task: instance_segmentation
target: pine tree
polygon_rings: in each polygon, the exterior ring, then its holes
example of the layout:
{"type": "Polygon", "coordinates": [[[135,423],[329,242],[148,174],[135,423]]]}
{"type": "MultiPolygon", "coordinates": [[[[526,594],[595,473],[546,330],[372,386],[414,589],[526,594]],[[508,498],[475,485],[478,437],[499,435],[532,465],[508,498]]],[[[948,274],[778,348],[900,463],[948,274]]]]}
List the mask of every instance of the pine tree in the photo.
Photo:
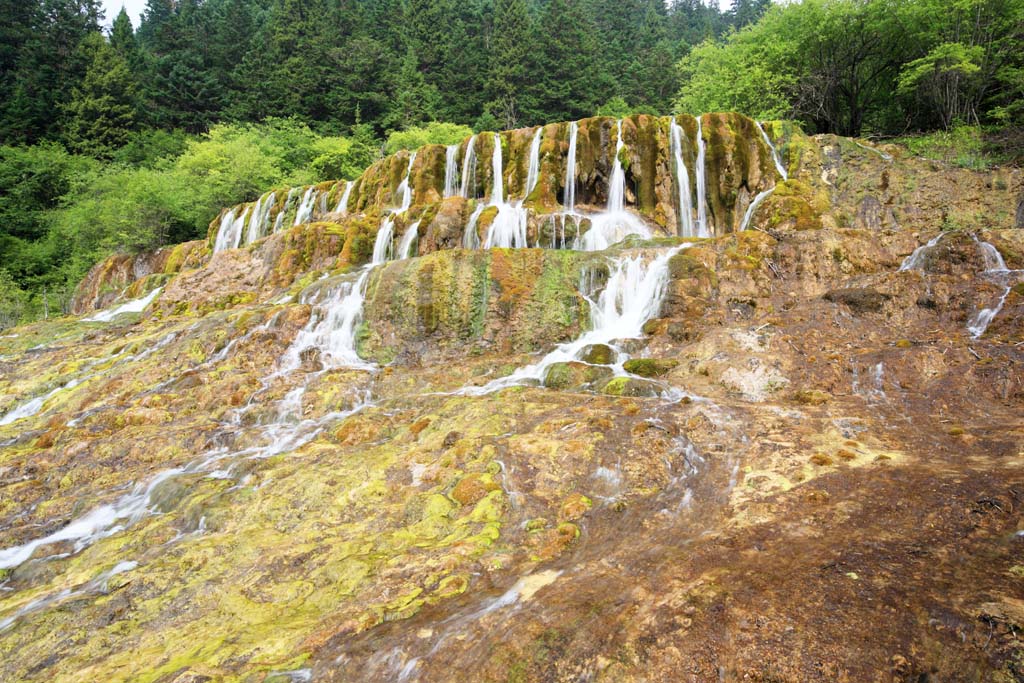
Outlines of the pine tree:
{"type": "Polygon", "coordinates": [[[630,68],[627,86],[624,90],[631,105],[648,108],[658,113],[668,113],[671,108],[671,101],[680,86],[676,66],[677,56],[668,37],[666,9],[663,0],[648,0],[646,10],[638,34],[638,42],[639,48],[630,68]]]}
{"type": "Polygon", "coordinates": [[[0,118],[0,138],[9,141],[33,142],[54,134],[59,130],[59,122],[54,114],[67,102],[73,89],[82,80],[87,65],[79,48],[85,37],[99,32],[99,22],[102,16],[99,0],[41,0],[35,24],[26,36],[17,56],[17,66],[8,81],[8,93],[2,104],[3,112],[0,118]]]}
{"type": "Polygon", "coordinates": [[[113,22],[110,35],[110,45],[129,66],[134,69],[140,61],[139,48],[131,21],[126,10],[123,7],[113,22]]]}
{"type": "Polygon", "coordinates": [[[411,46],[407,51],[401,65],[395,85],[394,105],[387,121],[389,127],[404,129],[436,118],[436,112],[440,97],[436,87],[427,83],[419,68],[416,53],[411,46]]]}
{"type": "Polygon", "coordinates": [[[64,127],[64,136],[69,148],[74,151],[96,157],[106,157],[127,142],[135,125],[135,92],[133,80],[126,62],[110,44],[99,33],[93,33],[84,40],[81,48],[89,65],[82,83],[74,88],[71,101],[63,108],[68,120],[64,127]]]}
{"type": "Polygon", "coordinates": [[[528,89],[530,82],[529,63],[532,51],[533,33],[530,17],[525,0],[495,0],[494,27],[491,40],[490,59],[486,87],[489,101],[487,107],[505,128],[515,128],[525,112],[533,106],[528,89]]]}
{"type": "Polygon", "coordinates": [[[600,103],[611,96],[609,80],[602,77],[594,27],[578,0],[551,0],[543,15],[541,23],[546,37],[539,46],[539,62],[535,67],[538,97],[536,122],[569,120],[593,115],[600,103]]]}

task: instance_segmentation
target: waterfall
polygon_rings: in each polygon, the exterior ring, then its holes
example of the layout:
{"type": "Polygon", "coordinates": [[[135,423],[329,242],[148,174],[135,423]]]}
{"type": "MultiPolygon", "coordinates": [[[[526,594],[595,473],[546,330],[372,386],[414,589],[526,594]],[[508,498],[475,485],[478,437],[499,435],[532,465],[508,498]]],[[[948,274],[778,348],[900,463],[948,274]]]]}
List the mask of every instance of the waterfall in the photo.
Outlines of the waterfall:
{"type": "Polygon", "coordinates": [[[540,149],[542,139],[543,127],[538,127],[532,140],[530,151],[526,184],[523,200],[528,199],[539,181],[540,149]]]}
{"type": "Polygon", "coordinates": [[[1002,310],[1013,286],[1013,282],[1007,277],[1015,272],[1008,269],[1002,256],[996,247],[990,243],[979,240],[975,234],[972,238],[978,246],[983,258],[985,270],[981,274],[999,281],[1005,288],[1002,295],[994,307],[981,309],[968,323],[967,329],[972,338],[977,339],[985,332],[992,321],[1002,310]]]}
{"type": "Polygon", "coordinates": [[[761,122],[754,121],[764,141],[771,151],[772,157],[777,170],[784,180],[788,180],[788,174],[783,164],[780,156],[775,146],[767,134],[761,122]]]}
{"type": "Polygon", "coordinates": [[[923,270],[925,265],[925,261],[927,254],[937,244],[945,234],[941,232],[924,245],[918,247],[909,255],[904,259],[897,272],[903,272],[913,270],[923,270]]]}
{"type": "MultiPolygon", "coordinates": [[[[492,161],[492,171],[494,178],[491,195],[490,205],[498,210],[489,228],[482,248],[500,247],[505,248],[527,248],[527,211],[521,207],[522,201],[514,205],[504,202],[503,177],[503,161],[500,135],[495,134],[492,161]]],[[[475,235],[475,221],[471,218],[472,230],[467,225],[467,230],[475,235]]]]}
{"type": "Polygon", "coordinates": [[[290,208],[294,198],[297,194],[299,188],[291,188],[289,191],[284,205],[276,218],[274,228],[274,232],[278,232],[282,229],[286,215],[290,208]]]}
{"type": "Polygon", "coordinates": [[[394,229],[394,219],[390,216],[384,219],[376,235],[372,259],[373,263],[382,263],[390,259],[392,248],[392,244],[394,229]]]}
{"type": "Polygon", "coordinates": [[[400,214],[406,212],[412,204],[412,197],[413,193],[410,181],[412,169],[417,155],[417,151],[413,151],[410,155],[405,177],[399,186],[396,190],[396,194],[401,198],[399,206],[395,212],[400,214]]]}
{"type": "Polygon", "coordinates": [[[696,116],[698,152],[696,163],[696,186],[698,203],[697,222],[697,237],[711,237],[711,231],[707,222],[706,189],[706,170],[705,166],[706,156],[706,150],[702,130],[702,118],[696,116]]]}
{"type": "Polygon", "coordinates": [[[343,215],[347,215],[348,211],[348,205],[351,193],[355,184],[355,181],[348,181],[345,189],[334,212],[343,215]]]}
{"type": "Polygon", "coordinates": [[[479,238],[477,231],[477,225],[480,217],[485,207],[484,202],[478,202],[474,210],[471,215],[463,234],[463,248],[470,249],[476,249],[480,247],[479,238]]]}
{"type": "Polygon", "coordinates": [[[475,145],[475,136],[469,139],[463,163],[460,195],[467,199],[471,198],[470,193],[475,197],[475,174],[476,168],[475,145]]]}
{"type": "Polygon", "coordinates": [[[630,235],[638,235],[644,238],[651,238],[651,233],[643,221],[625,210],[625,172],[621,162],[620,155],[625,146],[623,136],[621,118],[617,123],[617,141],[614,156],[612,173],[609,183],[607,208],[605,212],[592,217],[590,229],[583,236],[577,235],[573,248],[591,251],[602,250],[630,235]]]}
{"type": "Polygon", "coordinates": [[[417,239],[420,222],[421,221],[417,220],[407,227],[398,248],[399,259],[407,259],[411,257],[413,246],[417,239]]]}
{"type": "Polygon", "coordinates": [[[542,382],[552,364],[575,361],[586,347],[596,344],[609,344],[617,353],[617,359],[612,367],[616,374],[625,375],[622,365],[629,356],[615,345],[616,340],[643,338],[643,325],[649,320],[659,315],[669,280],[668,262],[676,253],[692,245],[684,244],[665,251],[650,261],[642,255],[617,257],[610,262],[610,276],[595,303],[591,284],[586,277],[579,287],[590,302],[590,329],[571,342],[559,345],[535,364],[523,367],[506,376],[479,387],[467,387],[459,393],[473,395],[481,395],[512,386],[542,382]]]}
{"type": "Polygon", "coordinates": [[[503,161],[500,135],[496,133],[494,136],[494,150],[492,154],[492,187],[490,201],[490,205],[495,206],[501,205],[504,201],[503,176],[503,161]]]}
{"type": "Polygon", "coordinates": [[[969,320],[967,328],[969,333],[972,338],[977,339],[985,332],[992,321],[1001,311],[1010,292],[1013,287],[1007,286],[1004,292],[994,308],[984,308],[969,320]]]}
{"type": "Polygon", "coordinates": [[[986,272],[991,273],[1003,273],[1008,271],[1005,261],[996,247],[990,243],[978,239],[977,235],[972,234],[972,238],[977,245],[982,255],[986,272]]]}
{"type": "Polygon", "coordinates": [[[214,253],[216,253],[230,249],[238,248],[242,237],[242,233],[245,225],[248,208],[243,208],[240,214],[236,214],[237,209],[232,209],[226,213],[222,217],[214,247],[214,253]]]}
{"type": "Polygon", "coordinates": [[[149,305],[162,291],[163,287],[158,287],[145,296],[137,299],[126,302],[112,309],[100,312],[88,318],[83,319],[87,322],[108,322],[120,315],[126,313],[138,313],[144,311],[149,305]]]}
{"type": "Polygon", "coordinates": [[[269,225],[269,215],[275,203],[276,197],[275,192],[269,192],[259,198],[253,211],[248,225],[245,243],[250,244],[265,236],[269,225]]]}
{"type": "Polygon", "coordinates": [[[309,187],[304,194],[299,204],[293,224],[295,226],[308,222],[312,215],[314,206],[317,199],[317,192],[315,187],[309,187]]]}
{"type": "Polygon", "coordinates": [[[457,182],[458,176],[458,171],[457,156],[459,149],[459,144],[449,145],[446,149],[445,182],[444,187],[443,198],[449,198],[455,196],[458,192],[457,182]]]}
{"type": "Polygon", "coordinates": [[[672,151],[675,162],[677,184],[679,201],[678,205],[680,234],[685,237],[695,236],[694,232],[692,202],[689,174],[682,155],[684,134],[683,129],[673,116],[670,125],[670,134],[672,151]]]}
{"type": "Polygon", "coordinates": [[[625,185],[625,173],[621,163],[620,154],[624,148],[623,132],[622,127],[622,119],[617,121],[617,140],[615,150],[612,175],[609,183],[607,209],[607,213],[621,213],[624,209],[625,185]]]}
{"type": "Polygon", "coordinates": [[[758,194],[755,197],[748,206],[739,229],[741,232],[747,230],[756,209],[768,196],[772,194],[775,188],[773,187],[758,194]]]}
{"type": "Polygon", "coordinates": [[[564,202],[565,212],[572,214],[575,210],[576,170],[576,160],[578,129],[578,122],[572,121],[569,127],[569,144],[566,163],[564,188],[564,202]]]}
{"type": "Polygon", "coordinates": [[[383,263],[393,257],[393,242],[395,222],[395,216],[406,213],[412,204],[413,193],[411,185],[411,175],[417,154],[414,150],[410,155],[405,176],[394,193],[399,197],[400,204],[383,219],[376,236],[371,265],[383,263]]]}

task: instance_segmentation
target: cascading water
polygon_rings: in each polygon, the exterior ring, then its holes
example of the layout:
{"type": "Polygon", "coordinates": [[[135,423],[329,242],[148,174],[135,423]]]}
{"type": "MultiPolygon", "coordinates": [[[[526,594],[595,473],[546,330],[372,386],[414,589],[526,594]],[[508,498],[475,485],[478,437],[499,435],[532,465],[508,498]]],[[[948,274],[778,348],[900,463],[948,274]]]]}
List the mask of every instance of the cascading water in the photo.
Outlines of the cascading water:
{"type": "Polygon", "coordinates": [[[274,232],[280,231],[283,227],[285,217],[291,206],[295,197],[300,189],[298,188],[291,188],[286,198],[285,203],[275,221],[274,232]]]}
{"type": "Polygon", "coordinates": [[[398,248],[399,259],[407,259],[411,257],[413,246],[417,240],[420,221],[418,220],[407,227],[398,248]]]}
{"type": "Polygon", "coordinates": [[[410,155],[406,173],[400,185],[396,190],[396,193],[400,199],[399,205],[394,212],[400,214],[407,212],[412,203],[411,172],[417,156],[417,151],[412,151],[410,155]]]}
{"type": "Polygon", "coordinates": [[[259,198],[249,220],[246,236],[245,243],[250,244],[265,236],[267,230],[269,226],[269,216],[276,200],[276,196],[274,192],[269,192],[259,198]]]}
{"type": "Polygon", "coordinates": [[[474,136],[469,139],[463,163],[461,183],[460,196],[468,199],[475,197],[475,179],[476,167],[475,144],[476,137],[474,136]],[[473,192],[473,197],[469,194],[473,192]]]}
{"type": "Polygon", "coordinates": [[[299,205],[293,224],[295,226],[308,222],[312,215],[317,198],[317,192],[314,187],[310,187],[305,192],[299,205]]]}
{"type": "Polygon", "coordinates": [[[575,210],[576,178],[576,160],[578,129],[578,123],[574,121],[569,124],[569,139],[565,173],[564,190],[564,203],[565,213],[569,214],[573,214],[575,210]]]}
{"type": "MultiPolygon", "coordinates": [[[[992,321],[1001,311],[1009,295],[1021,272],[1008,269],[1002,256],[994,245],[978,239],[977,235],[971,235],[977,245],[983,259],[984,269],[980,272],[981,277],[997,282],[1005,288],[995,306],[982,308],[970,318],[967,324],[967,331],[972,338],[977,339],[983,335],[992,321]]],[[[917,248],[903,260],[898,272],[917,270],[927,274],[926,270],[929,252],[949,233],[941,232],[925,244],[917,248]]]]}
{"type": "Polygon", "coordinates": [[[540,148],[542,139],[543,127],[538,127],[534,135],[531,143],[526,184],[523,201],[529,198],[536,186],[539,180],[540,156],[540,148]]]}
{"type": "Polygon", "coordinates": [[[764,200],[774,192],[775,186],[758,194],[749,204],[743,218],[739,229],[741,232],[747,230],[757,208],[764,200]]]}
{"type": "Polygon", "coordinates": [[[698,151],[695,170],[696,174],[697,208],[697,236],[703,238],[711,236],[711,231],[708,224],[706,198],[706,147],[702,132],[702,119],[700,115],[696,118],[697,126],[697,137],[698,151]]]}
{"type": "Polygon", "coordinates": [[[351,193],[355,184],[355,181],[348,181],[346,185],[345,189],[337,206],[334,212],[343,215],[347,215],[348,211],[348,206],[351,193]]]}
{"type": "Polygon", "coordinates": [[[49,399],[64,390],[73,388],[81,382],[77,379],[74,379],[69,382],[53,390],[46,394],[27,401],[0,417],[0,426],[7,425],[21,419],[31,417],[38,413],[49,399]]]}
{"type": "Polygon", "coordinates": [[[214,253],[232,249],[238,248],[242,237],[242,233],[246,222],[247,210],[243,209],[240,215],[237,214],[237,209],[232,209],[223,215],[219,228],[214,248],[214,253]]]}
{"type": "Polygon", "coordinates": [[[138,313],[144,311],[155,298],[162,292],[163,287],[158,287],[145,296],[124,303],[114,308],[104,311],[99,312],[91,317],[83,319],[83,321],[90,322],[108,322],[120,315],[127,313],[138,313]]]}
{"type": "Polygon", "coordinates": [[[479,248],[480,244],[477,228],[480,216],[486,207],[482,202],[477,204],[474,210],[471,214],[464,231],[462,246],[467,249],[475,249],[479,248]]]}
{"type": "Polygon", "coordinates": [[[1010,279],[1012,275],[1019,274],[1021,271],[1012,271],[1008,269],[1002,256],[994,245],[978,239],[977,235],[971,235],[981,252],[984,263],[985,269],[982,273],[983,276],[997,281],[1005,287],[1004,292],[994,307],[982,309],[969,320],[967,327],[968,331],[972,338],[976,339],[981,337],[996,316],[1001,312],[1017,278],[1010,279]]]}
{"type": "Polygon", "coordinates": [[[693,215],[689,174],[685,164],[682,152],[685,134],[682,128],[673,116],[670,125],[670,140],[675,163],[676,179],[679,200],[678,205],[680,234],[685,237],[691,237],[696,236],[694,232],[693,215]]]}
{"type": "Polygon", "coordinates": [[[605,212],[592,217],[590,229],[583,236],[578,236],[574,248],[590,251],[602,250],[630,235],[638,235],[644,238],[651,238],[651,232],[643,222],[625,209],[625,172],[621,162],[621,154],[625,146],[623,135],[623,123],[621,119],[617,123],[617,141],[614,155],[612,175],[609,184],[607,208],[605,212]]]}
{"type": "Polygon", "coordinates": [[[449,145],[446,149],[445,181],[443,198],[449,198],[458,195],[458,166],[457,157],[459,149],[459,145],[449,145]]]}
{"type": "Polygon", "coordinates": [[[924,270],[928,253],[933,247],[935,247],[945,234],[941,232],[924,245],[918,247],[909,255],[904,259],[897,272],[903,272],[913,270],[924,270]]]}
{"type": "Polygon", "coordinates": [[[283,356],[279,374],[286,374],[301,366],[303,353],[310,349],[318,350],[323,368],[348,367],[373,370],[374,365],[361,359],[356,351],[357,329],[361,321],[367,281],[374,266],[384,263],[392,257],[393,236],[396,216],[406,213],[412,204],[413,195],[411,183],[411,175],[417,152],[411,152],[405,176],[395,192],[400,199],[400,205],[384,219],[377,234],[371,263],[363,267],[354,282],[343,282],[336,286],[327,298],[315,307],[309,321],[283,356]]]}
{"type": "Polygon", "coordinates": [[[772,157],[777,170],[784,180],[788,180],[788,174],[782,162],[781,157],[764,128],[762,122],[755,122],[758,129],[759,130],[764,141],[771,151],[772,157]]]}
{"type": "MultiPolygon", "coordinates": [[[[493,381],[483,386],[463,389],[460,393],[471,395],[482,395],[508,387],[542,382],[552,364],[575,361],[586,347],[598,344],[608,345],[617,352],[616,362],[612,367],[618,375],[626,374],[621,365],[629,357],[614,345],[617,340],[643,337],[643,324],[658,315],[668,284],[668,262],[676,253],[692,245],[684,244],[663,252],[654,259],[646,260],[643,255],[617,257],[610,264],[610,276],[595,303],[589,295],[591,329],[573,341],[558,346],[536,363],[519,369],[507,376],[493,381]]],[[[585,280],[581,285],[581,292],[593,290],[585,280]]]]}
{"type": "MultiPolygon", "coordinates": [[[[494,134],[494,151],[492,157],[492,167],[493,179],[490,205],[498,210],[489,228],[482,248],[500,247],[505,248],[527,248],[527,213],[520,203],[510,204],[504,201],[502,147],[500,134],[494,134]]],[[[467,231],[475,232],[475,224],[472,230],[467,225],[467,231]]]]}

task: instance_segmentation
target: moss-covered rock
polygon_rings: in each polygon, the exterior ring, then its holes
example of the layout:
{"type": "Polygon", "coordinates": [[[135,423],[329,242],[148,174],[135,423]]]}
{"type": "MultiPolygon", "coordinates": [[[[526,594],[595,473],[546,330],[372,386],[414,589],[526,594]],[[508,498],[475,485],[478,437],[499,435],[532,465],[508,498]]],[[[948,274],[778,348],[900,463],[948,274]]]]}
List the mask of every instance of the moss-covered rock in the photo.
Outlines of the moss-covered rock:
{"type": "Polygon", "coordinates": [[[565,390],[579,390],[593,387],[610,378],[613,373],[611,368],[591,365],[580,362],[554,363],[548,370],[544,380],[544,386],[554,389],[565,390]]]}
{"type": "Polygon", "coordinates": [[[666,374],[679,365],[679,361],[675,359],[636,358],[627,360],[622,366],[627,372],[647,378],[659,377],[666,374]]]}

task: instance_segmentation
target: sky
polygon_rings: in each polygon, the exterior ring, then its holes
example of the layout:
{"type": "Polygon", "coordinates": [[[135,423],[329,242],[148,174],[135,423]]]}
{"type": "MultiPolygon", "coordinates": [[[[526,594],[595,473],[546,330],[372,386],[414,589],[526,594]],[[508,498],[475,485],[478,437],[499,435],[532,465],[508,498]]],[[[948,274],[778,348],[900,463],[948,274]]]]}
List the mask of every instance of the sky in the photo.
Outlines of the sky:
{"type": "Polygon", "coordinates": [[[105,12],[105,18],[104,22],[108,27],[120,11],[122,6],[127,10],[130,17],[135,28],[138,28],[140,21],[140,17],[145,7],[146,0],[103,0],[102,4],[105,12]]]}

